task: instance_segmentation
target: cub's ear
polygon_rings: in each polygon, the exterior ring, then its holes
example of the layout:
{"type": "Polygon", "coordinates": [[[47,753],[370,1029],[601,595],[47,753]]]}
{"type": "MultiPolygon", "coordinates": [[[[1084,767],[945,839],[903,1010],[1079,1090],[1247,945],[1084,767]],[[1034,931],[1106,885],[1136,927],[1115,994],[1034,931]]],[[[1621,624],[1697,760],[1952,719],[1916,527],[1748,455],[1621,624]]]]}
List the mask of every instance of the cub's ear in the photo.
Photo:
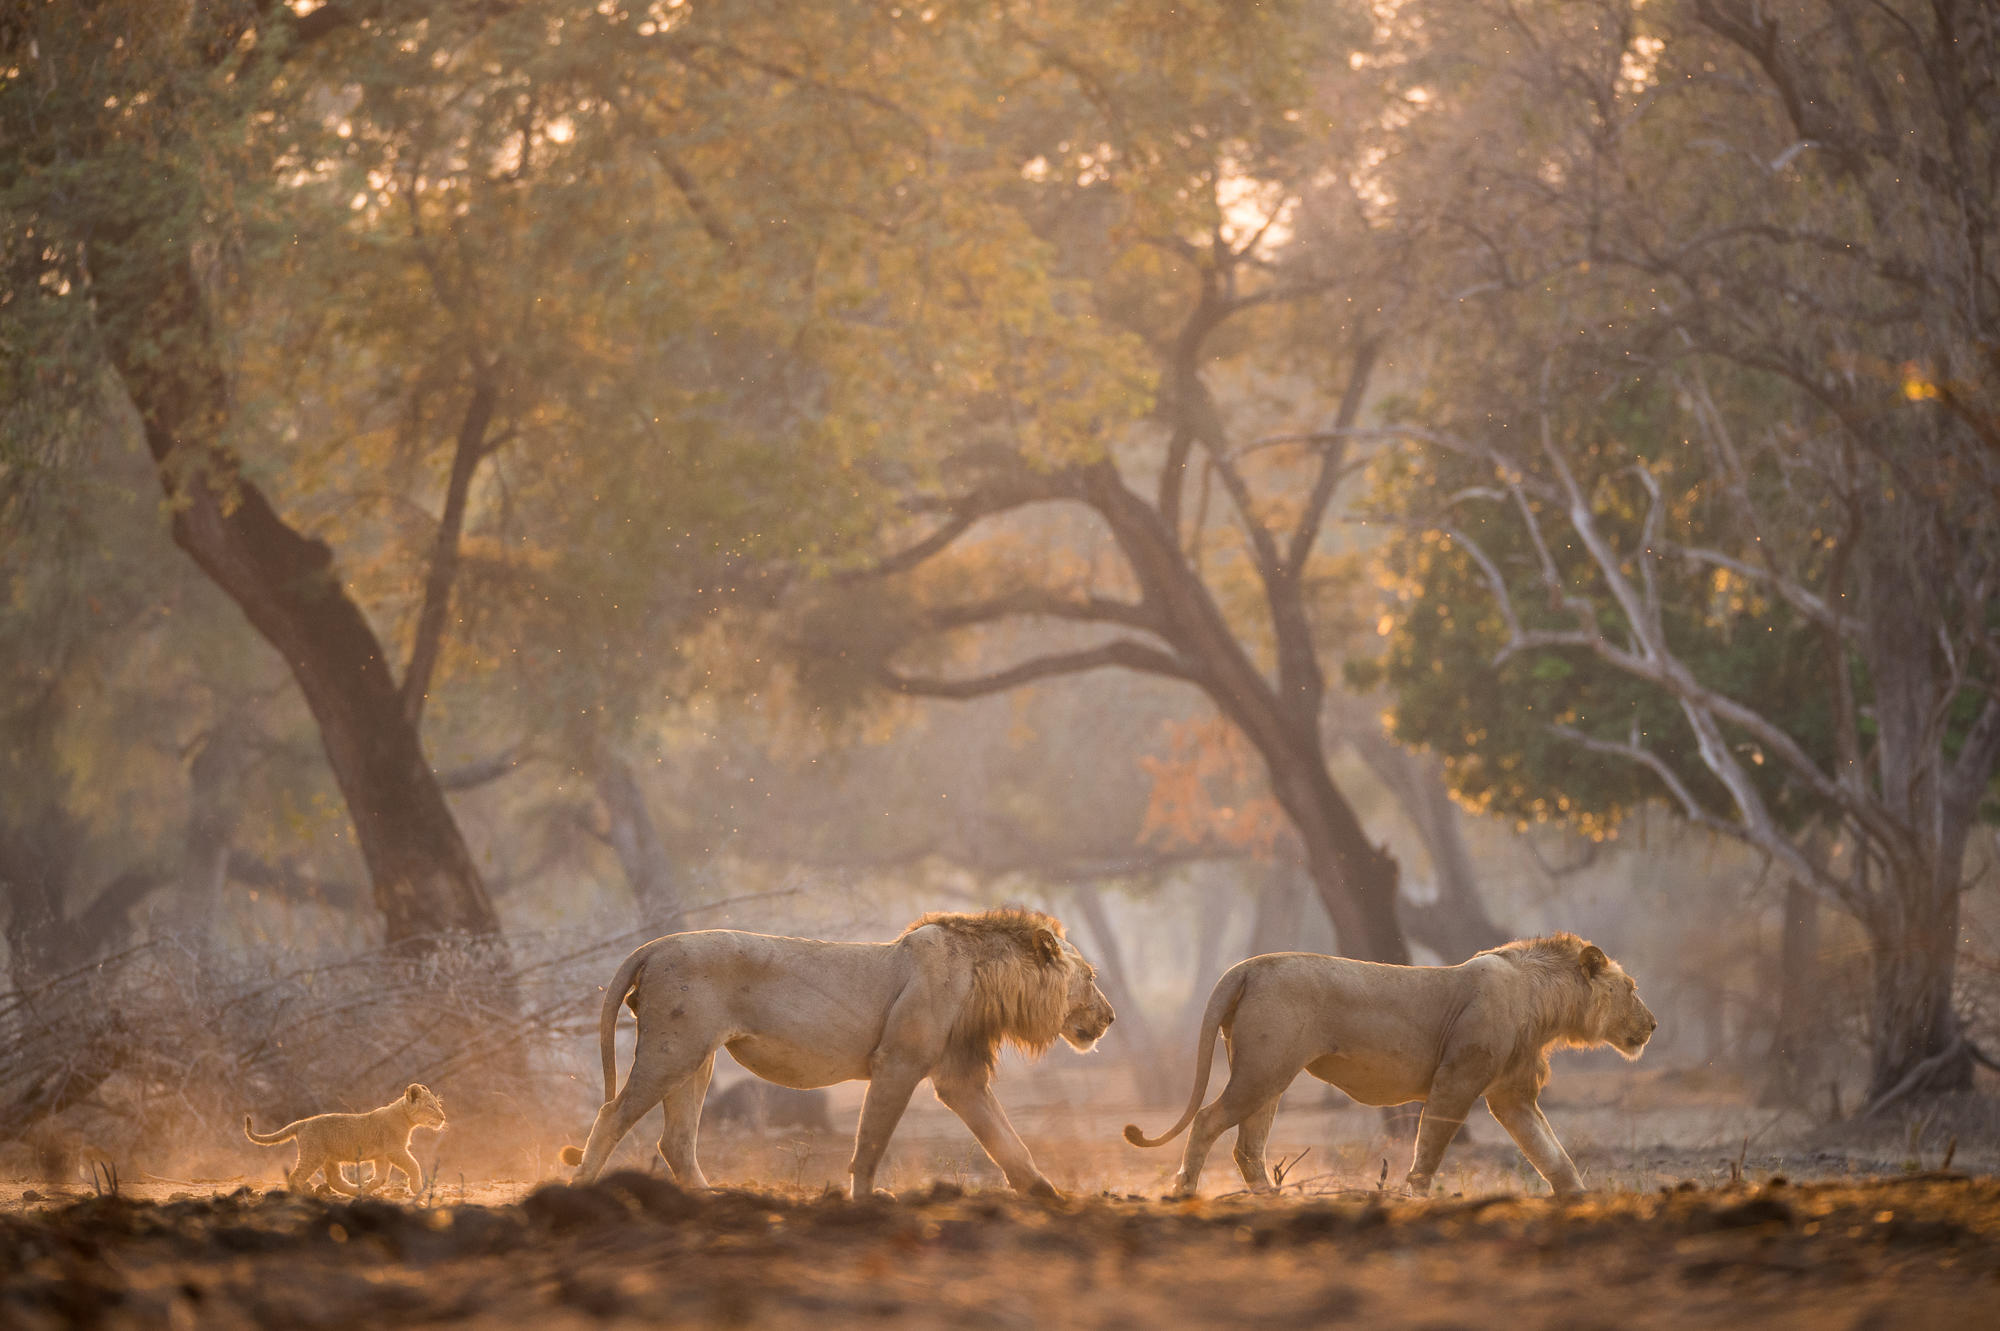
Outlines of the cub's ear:
{"type": "Polygon", "coordinates": [[[1037,928],[1032,937],[1032,944],[1035,954],[1040,961],[1049,964],[1055,964],[1061,960],[1062,952],[1060,941],[1053,931],[1045,927],[1037,928]]]}
{"type": "Polygon", "coordinates": [[[422,1094],[427,1093],[427,1088],[420,1084],[411,1083],[406,1090],[406,1099],[413,1103],[418,1102],[422,1094]]]}
{"type": "Polygon", "coordinates": [[[1579,962],[1588,978],[1595,979],[1609,966],[1609,957],[1596,945],[1587,945],[1579,955],[1579,962]]]}

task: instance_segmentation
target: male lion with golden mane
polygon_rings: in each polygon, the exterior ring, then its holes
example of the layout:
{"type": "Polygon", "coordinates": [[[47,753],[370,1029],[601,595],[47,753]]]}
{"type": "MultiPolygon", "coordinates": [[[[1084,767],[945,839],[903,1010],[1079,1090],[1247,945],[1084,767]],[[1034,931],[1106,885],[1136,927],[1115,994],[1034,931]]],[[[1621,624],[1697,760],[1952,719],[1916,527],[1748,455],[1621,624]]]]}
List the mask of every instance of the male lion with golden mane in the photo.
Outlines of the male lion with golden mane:
{"type": "Polygon", "coordinates": [[[1234,1158],[1251,1191],[1270,1190],[1264,1147],[1282,1093],[1302,1069],[1369,1106],[1424,1101],[1407,1188],[1424,1196],[1452,1138],[1479,1097],[1558,1196],[1584,1192],[1582,1180],[1538,1106],[1538,1094],[1549,1078],[1548,1049],[1609,1044],[1630,1060],[1638,1057],[1658,1025],[1629,975],[1600,949],[1569,933],[1506,943],[1450,968],[1386,965],[1305,953],[1278,953],[1249,958],[1225,973],[1212,992],[1197,1041],[1195,1083],[1185,1114],[1168,1132],[1149,1140],[1132,1124],[1124,1136],[1138,1147],[1160,1147],[1193,1123],[1174,1195],[1194,1195],[1206,1156],[1219,1133],[1240,1124],[1234,1158]],[[1217,1030],[1224,1036],[1230,1067],[1229,1081],[1216,1101],[1201,1109],[1217,1030]]]}
{"type": "Polygon", "coordinates": [[[930,913],[915,921],[892,943],[844,943],[718,930],[674,934],[642,945],[622,963],[606,991],[599,1021],[606,1098],[583,1150],[565,1146],[561,1156],[579,1183],[593,1181],[624,1134],[656,1103],[665,1110],[658,1151],[683,1187],[707,1187],[695,1155],[699,1115],[719,1046],[755,1075],[800,1090],[859,1078],[868,1081],[851,1167],[853,1197],[869,1196],[886,1144],[918,1083],[929,1077],[937,1098],[959,1115],[1014,1188],[1036,1195],[1057,1196],[1008,1121],[989,1084],[1003,1042],[1038,1054],[1060,1037],[1080,1051],[1089,1052],[1113,1020],[1112,1008],[1094,983],[1095,972],[1052,917],[1029,910],[1005,909],[978,913],[930,913]],[[616,1088],[615,1030],[620,1003],[630,1005],[639,1026],[633,1065],[622,1090],[616,1088]]]}

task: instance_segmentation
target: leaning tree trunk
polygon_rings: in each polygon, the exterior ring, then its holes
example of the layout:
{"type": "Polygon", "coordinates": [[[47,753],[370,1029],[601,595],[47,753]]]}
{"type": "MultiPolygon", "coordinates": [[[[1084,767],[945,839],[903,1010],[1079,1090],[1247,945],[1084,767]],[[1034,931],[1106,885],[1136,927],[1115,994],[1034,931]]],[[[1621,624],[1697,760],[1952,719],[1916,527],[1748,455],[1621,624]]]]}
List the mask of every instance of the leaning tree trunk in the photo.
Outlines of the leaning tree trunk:
{"type": "Polygon", "coordinates": [[[1083,468],[1078,495],[1105,519],[1158,621],[1154,628],[1193,668],[1186,674],[1239,729],[1263,760],[1273,793],[1301,839],[1309,872],[1345,954],[1366,960],[1407,964],[1411,957],[1396,910],[1399,869],[1392,855],[1369,841],[1353,809],[1332,779],[1320,735],[1320,709],[1324,688],[1295,578],[1272,578],[1268,595],[1279,640],[1279,686],[1274,688],[1227,623],[1210,593],[1181,553],[1170,525],[1124,484],[1110,463],[1083,468]]]}
{"type": "Polygon", "coordinates": [[[1333,924],[1341,953],[1358,959],[1408,965],[1411,956],[1397,911],[1400,869],[1387,847],[1371,844],[1352,809],[1334,785],[1316,745],[1299,745],[1264,753],[1276,796],[1302,840],[1310,880],[1333,924]]]}
{"type": "Polygon", "coordinates": [[[234,602],[289,665],[314,716],[337,783],[347,804],[389,941],[421,952],[443,936],[496,934],[498,924],[488,894],[409,718],[380,641],[342,585],[329,547],[288,527],[219,442],[227,419],[228,387],[213,345],[202,295],[184,256],[123,252],[107,237],[101,248],[93,293],[100,306],[107,350],[138,411],[146,443],[173,509],[172,538],[234,602]]]}

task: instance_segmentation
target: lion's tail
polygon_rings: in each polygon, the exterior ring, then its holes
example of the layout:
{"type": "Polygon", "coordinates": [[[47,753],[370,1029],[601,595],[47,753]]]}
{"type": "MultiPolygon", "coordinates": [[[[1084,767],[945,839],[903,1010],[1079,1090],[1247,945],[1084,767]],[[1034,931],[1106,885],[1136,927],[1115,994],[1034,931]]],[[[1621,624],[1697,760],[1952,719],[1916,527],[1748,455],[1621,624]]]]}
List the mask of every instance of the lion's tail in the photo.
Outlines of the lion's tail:
{"type": "Polygon", "coordinates": [[[1195,1080],[1185,1112],[1171,1128],[1156,1138],[1146,1138],[1136,1124],[1127,1124],[1123,1130],[1126,1140],[1136,1146],[1150,1148],[1161,1146],[1174,1139],[1188,1127],[1201,1105],[1209,1081],[1214,1043],[1223,1023],[1232,1016],[1242,995],[1248,972],[1240,962],[1218,981],[1205,1010],[1195,1049],[1195,1080]]]}
{"type": "Polygon", "coordinates": [[[246,1137],[255,1144],[268,1146],[281,1144],[293,1138],[299,1126],[298,1122],[291,1123],[269,1134],[260,1134],[252,1129],[252,1115],[245,1113],[243,1126],[246,1137]]]}
{"type": "MultiPolygon", "coordinates": [[[[616,1029],[619,1009],[634,987],[639,972],[654,945],[663,940],[654,940],[636,949],[623,961],[605,990],[599,1020],[600,1050],[605,1102],[611,1101],[616,1093],[616,1029]]],[[[574,1167],[582,1163],[584,1152],[573,1145],[566,1145],[559,1151],[559,1158],[563,1164],[574,1167]]]]}
{"type": "Polygon", "coordinates": [[[621,964],[605,991],[600,1013],[599,1028],[601,1062],[604,1082],[604,1098],[606,1102],[614,1098],[616,1091],[615,1035],[619,1008],[634,987],[638,973],[654,944],[647,943],[634,950],[621,964]]]}

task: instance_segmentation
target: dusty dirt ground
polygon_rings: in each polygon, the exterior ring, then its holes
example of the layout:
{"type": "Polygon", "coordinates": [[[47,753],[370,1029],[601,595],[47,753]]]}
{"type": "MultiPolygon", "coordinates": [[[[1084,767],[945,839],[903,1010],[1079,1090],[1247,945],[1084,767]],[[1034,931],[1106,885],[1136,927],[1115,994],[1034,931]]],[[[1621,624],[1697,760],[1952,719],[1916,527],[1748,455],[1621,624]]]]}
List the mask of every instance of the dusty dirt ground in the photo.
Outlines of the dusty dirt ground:
{"type": "Polygon", "coordinates": [[[421,1197],[348,1202],[276,1192],[291,1151],[255,1149],[219,1130],[197,1162],[123,1161],[118,1196],[99,1196],[80,1177],[0,1182],[0,1327],[686,1326],[1040,1328],[1255,1326],[1665,1328],[1769,1326],[1831,1331],[1993,1325],[2000,1298],[2000,1139],[1923,1120],[1870,1141],[1844,1140],[1745,1106],[1739,1088],[1579,1066],[1547,1101],[1551,1118],[1596,1193],[1581,1202],[1555,1202],[1493,1123],[1480,1115],[1439,1173],[1439,1196],[1418,1202],[1394,1193],[1409,1156],[1373,1112],[1294,1092],[1273,1131],[1273,1156],[1290,1164],[1280,1197],[1243,1197],[1223,1139],[1193,1203],[1159,1201],[1180,1150],[1133,1151],[1115,1133],[1129,1117],[1157,1130],[1173,1114],[1089,1102],[1065,1077],[1017,1083],[1009,1111],[1067,1201],[1045,1205],[1013,1197],[961,1126],[921,1096],[893,1142],[884,1180],[899,1196],[856,1204],[826,1193],[843,1175],[858,1088],[840,1088],[830,1134],[713,1133],[700,1148],[717,1192],[693,1197],[673,1187],[652,1163],[652,1124],[641,1123],[613,1162],[624,1171],[587,1190],[552,1182],[559,1126],[496,1155],[469,1123],[414,1145],[434,1184],[421,1197]]]}
{"type": "Polygon", "coordinates": [[[890,1203],[727,1190],[695,1198],[654,1175],[623,1171],[591,1189],[546,1184],[512,1203],[416,1205],[242,1192],[164,1202],[109,1196],[12,1210],[0,1218],[0,1324],[17,1327],[128,1326],[341,1328],[419,1323],[456,1326],[1073,1327],[1317,1326],[1448,1327],[1972,1327],[1988,1325],[2000,1300],[2000,1182],[1937,1172],[1869,1182],[1762,1184],[1601,1195],[1574,1204],[1512,1194],[1413,1202],[1384,1194],[1174,1203],[1100,1196],[1044,1205],[946,1183],[890,1203]]]}

